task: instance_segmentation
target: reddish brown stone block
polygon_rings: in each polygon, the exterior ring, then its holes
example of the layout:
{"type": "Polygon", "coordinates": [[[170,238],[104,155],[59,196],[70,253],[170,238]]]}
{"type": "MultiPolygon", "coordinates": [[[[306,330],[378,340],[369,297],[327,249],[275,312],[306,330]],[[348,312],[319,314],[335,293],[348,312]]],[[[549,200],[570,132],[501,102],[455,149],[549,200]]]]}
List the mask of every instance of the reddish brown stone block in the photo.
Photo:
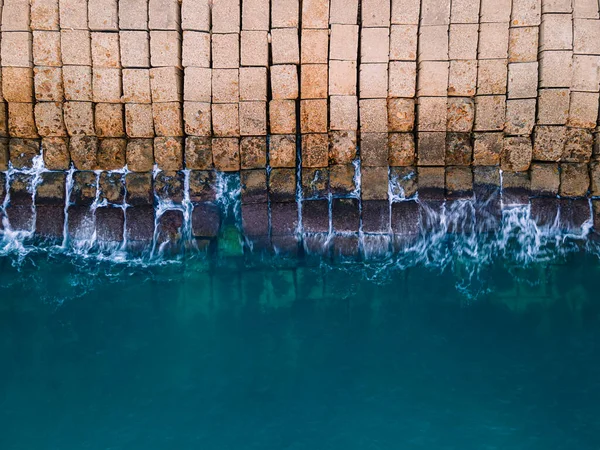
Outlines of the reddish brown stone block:
{"type": "Polygon", "coordinates": [[[329,156],[330,164],[349,164],[356,158],[357,146],[357,136],[356,131],[330,131],[329,136],[329,156]]]}
{"type": "Polygon", "coordinates": [[[41,102],[36,104],[34,109],[36,125],[38,132],[42,137],[51,136],[57,136],[62,137],[66,136],[66,130],[63,118],[63,114],[62,103],[54,102],[41,102]]]}
{"type": "Polygon", "coordinates": [[[126,158],[128,169],[134,172],[148,172],[152,171],[154,163],[153,144],[153,139],[130,139],[127,141],[126,154],[126,158]]]}
{"type": "Polygon", "coordinates": [[[154,155],[156,163],[161,170],[179,170],[183,169],[183,139],[176,137],[156,137],[154,140],[154,155]]]}
{"type": "Polygon", "coordinates": [[[97,167],[102,170],[115,170],[120,169],[126,165],[126,146],[127,144],[125,139],[113,138],[100,139],[100,143],[97,156],[97,167]]]}
{"type": "MultiPolygon", "coordinates": [[[[63,88],[63,77],[61,68],[51,67],[35,67],[33,72],[34,74],[35,98],[38,101],[55,101],[59,102],[63,100],[64,93],[63,88]]],[[[91,100],[91,94],[88,98],[91,100]]]]}
{"type": "Polygon", "coordinates": [[[123,114],[123,106],[120,104],[100,103],[96,105],[94,114],[96,134],[100,137],[120,137],[125,136],[123,114]]]}
{"type": "Polygon", "coordinates": [[[212,151],[212,145],[211,138],[207,137],[200,137],[190,136],[186,138],[185,147],[185,162],[186,168],[191,169],[208,170],[213,168],[212,151]]]}
{"type": "Polygon", "coordinates": [[[69,140],[69,152],[73,163],[76,169],[81,170],[95,170],[97,166],[98,140],[95,136],[87,136],[79,135],[77,136],[72,136],[69,140]]]}
{"type": "Polygon", "coordinates": [[[328,138],[327,134],[302,134],[301,139],[302,167],[326,167],[328,164],[328,138]]]}
{"type": "Polygon", "coordinates": [[[327,100],[323,99],[324,100],[301,100],[300,104],[301,108],[300,128],[302,133],[327,133],[327,123],[328,109],[327,100]]]}
{"type": "Polygon", "coordinates": [[[416,161],[416,151],[414,137],[411,133],[391,133],[389,136],[389,152],[388,161],[390,166],[413,166],[416,161]]]}
{"type": "Polygon", "coordinates": [[[155,132],[157,136],[183,136],[183,127],[181,109],[180,103],[174,102],[169,103],[153,103],[152,106],[153,119],[155,132]]]}
{"type": "Polygon", "coordinates": [[[266,167],[267,153],[267,142],[266,137],[244,137],[240,139],[240,153],[241,169],[254,169],[266,167]]]}
{"type": "Polygon", "coordinates": [[[239,108],[237,103],[232,104],[213,104],[212,107],[213,134],[220,137],[235,136],[239,136],[240,131],[239,120],[239,108]]]}
{"type": "Polygon", "coordinates": [[[295,167],[296,157],[296,135],[273,135],[270,137],[269,156],[269,165],[272,167],[295,167]]]}
{"type": "Polygon", "coordinates": [[[38,136],[34,118],[34,108],[32,103],[8,103],[8,129],[11,137],[24,138],[37,138],[38,136]]]}
{"type": "Polygon", "coordinates": [[[211,107],[210,103],[200,102],[190,102],[186,101],[183,108],[184,120],[184,127],[186,135],[201,136],[211,136],[211,107]]]}
{"type": "Polygon", "coordinates": [[[147,137],[154,137],[154,129],[153,122],[152,105],[148,104],[125,104],[125,127],[128,137],[138,138],[147,137]]]}
{"type": "MultiPolygon", "coordinates": [[[[92,101],[92,77],[91,68],[87,66],[63,66],[62,73],[64,88],[64,96],[67,101],[92,101]]],[[[57,90],[52,87],[61,85],[55,81],[51,81],[48,92],[53,92],[52,97],[56,99],[57,90]]],[[[42,82],[46,82],[47,77],[44,77],[42,82]]],[[[44,71],[39,74],[46,73],[46,68],[44,71]]],[[[36,85],[38,82],[36,73],[36,85]]],[[[40,89],[41,92],[47,89],[40,89]]],[[[53,76],[50,80],[54,80],[53,76]]],[[[38,89],[36,88],[36,93],[38,89]]]]}
{"type": "Polygon", "coordinates": [[[212,143],[212,147],[213,161],[216,169],[222,171],[228,172],[229,171],[237,171],[240,169],[239,140],[238,138],[213,138],[212,143]]]}

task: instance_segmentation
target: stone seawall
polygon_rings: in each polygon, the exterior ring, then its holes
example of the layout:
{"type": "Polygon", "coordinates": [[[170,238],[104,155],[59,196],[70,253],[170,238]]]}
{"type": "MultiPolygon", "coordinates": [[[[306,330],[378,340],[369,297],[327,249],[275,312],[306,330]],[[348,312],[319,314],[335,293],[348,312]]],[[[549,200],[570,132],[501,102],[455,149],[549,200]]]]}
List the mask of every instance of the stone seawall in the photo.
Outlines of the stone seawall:
{"type": "Polygon", "coordinates": [[[241,172],[242,204],[281,205],[301,198],[357,197],[362,201],[390,201],[390,179],[407,177],[424,190],[435,187],[451,195],[472,191],[477,167],[500,168],[504,185],[552,197],[600,197],[598,114],[600,75],[600,21],[598,0],[181,0],[4,0],[1,21],[0,183],[5,191],[3,170],[29,168],[42,149],[45,168],[52,171],[77,170],[75,179],[89,186],[99,170],[106,187],[126,165],[129,194],[137,187],[148,192],[141,204],[152,203],[157,181],[166,189],[183,183],[183,169],[191,170],[191,181],[199,186],[213,185],[216,172],[241,172]]]}

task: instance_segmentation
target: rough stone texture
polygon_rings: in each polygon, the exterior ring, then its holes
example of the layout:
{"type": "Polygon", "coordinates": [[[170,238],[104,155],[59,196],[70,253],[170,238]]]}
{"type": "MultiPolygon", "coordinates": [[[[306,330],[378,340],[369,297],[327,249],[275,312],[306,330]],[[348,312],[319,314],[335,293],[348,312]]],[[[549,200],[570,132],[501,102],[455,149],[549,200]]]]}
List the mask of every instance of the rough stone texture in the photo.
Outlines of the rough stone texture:
{"type": "Polygon", "coordinates": [[[216,169],[224,171],[236,171],[240,168],[239,145],[239,138],[212,138],[212,147],[213,161],[216,169]]]}
{"type": "Polygon", "coordinates": [[[363,200],[386,200],[388,197],[388,167],[364,167],[361,171],[361,195],[363,200]]]}
{"type": "Polygon", "coordinates": [[[472,197],[473,191],[473,173],[469,167],[450,166],[446,168],[445,181],[446,197],[450,199],[459,199],[472,197]]]}
{"type": "Polygon", "coordinates": [[[266,137],[243,137],[240,141],[240,160],[242,169],[248,169],[263,168],[266,166],[267,152],[267,144],[266,137]]]}
{"type": "Polygon", "coordinates": [[[126,146],[127,144],[125,139],[113,138],[100,139],[97,157],[97,167],[102,170],[115,170],[123,168],[126,163],[126,146]]]}
{"type": "Polygon", "coordinates": [[[271,136],[269,150],[269,165],[272,167],[295,167],[296,161],[296,139],[294,135],[279,135],[277,136],[271,136]]]}
{"type": "Polygon", "coordinates": [[[330,164],[346,164],[351,162],[355,159],[357,147],[357,133],[354,131],[331,131],[329,134],[329,158],[330,164]]]}
{"type": "Polygon", "coordinates": [[[475,133],[474,137],[474,141],[473,164],[477,166],[492,166],[499,165],[500,161],[500,157],[503,147],[503,134],[495,132],[488,132],[486,133],[475,133]]]}
{"type": "Polygon", "coordinates": [[[533,163],[531,166],[531,189],[533,194],[548,196],[554,196],[558,195],[560,180],[560,175],[558,163],[533,163]]]}
{"type": "Polygon", "coordinates": [[[592,154],[593,140],[592,133],[588,130],[573,128],[567,128],[566,133],[566,138],[564,148],[561,159],[564,162],[589,162],[592,154]]]}
{"type": "Polygon", "coordinates": [[[152,139],[131,139],[127,141],[126,156],[127,165],[129,170],[135,172],[148,172],[152,170],[154,164],[153,141],[152,139]]]}
{"type": "Polygon", "coordinates": [[[156,137],[154,140],[154,154],[155,160],[159,168],[163,170],[178,170],[183,169],[183,142],[181,138],[173,137],[156,137]]]}
{"type": "MultiPolygon", "coordinates": [[[[45,167],[50,170],[67,170],[71,162],[68,147],[67,139],[62,137],[46,137],[42,139],[42,145],[45,167]]],[[[1,162],[0,164],[0,170],[1,168],[1,162]]]]}
{"type": "Polygon", "coordinates": [[[423,166],[443,166],[445,162],[446,133],[438,132],[419,132],[417,138],[417,147],[418,165],[423,166]]]}
{"type": "Polygon", "coordinates": [[[559,193],[561,197],[583,197],[587,195],[590,184],[590,180],[587,165],[582,163],[562,163],[560,166],[560,188],[559,193]]]}
{"type": "Polygon", "coordinates": [[[446,136],[445,165],[462,166],[467,166],[471,164],[473,157],[473,148],[470,135],[467,133],[448,133],[446,136]]]}
{"type": "Polygon", "coordinates": [[[528,170],[532,159],[532,146],[530,138],[526,137],[508,137],[504,139],[503,148],[501,155],[501,170],[515,172],[524,171],[528,170]]]}
{"type": "Polygon", "coordinates": [[[187,169],[192,169],[207,170],[212,169],[213,165],[212,154],[212,143],[210,138],[206,137],[202,137],[188,136],[185,141],[184,157],[185,163],[187,169]]]}
{"type": "Polygon", "coordinates": [[[69,150],[72,162],[77,170],[97,170],[98,139],[94,136],[86,136],[78,135],[76,136],[72,136],[69,140],[69,150]]]}
{"type": "Polygon", "coordinates": [[[414,136],[410,133],[391,133],[389,137],[389,147],[388,162],[390,166],[411,166],[415,164],[416,160],[416,149],[414,140],[414,136]]]}
{"type": "Polygon", "coordinates": [[[302,167],[326,167],[328,164],[328,134],[303,134],[301,138],[302,167]]]}

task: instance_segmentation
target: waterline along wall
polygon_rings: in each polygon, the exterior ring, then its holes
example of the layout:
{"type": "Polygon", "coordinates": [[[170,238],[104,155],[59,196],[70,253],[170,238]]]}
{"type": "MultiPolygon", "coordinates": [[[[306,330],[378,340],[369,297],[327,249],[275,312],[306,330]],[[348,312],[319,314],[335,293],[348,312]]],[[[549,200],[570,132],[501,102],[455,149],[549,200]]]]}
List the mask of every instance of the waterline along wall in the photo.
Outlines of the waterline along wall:
{"type": "Polygon", "coordinates": [[[131,241],[152,238],[157,215],[166,212],[174,230],[193,215],[199,218],[193,234],[210,237],[216,233],[213,222],[222,172],[240,172],[243,231],[252,236],[286,236],[292,229],[324,233],[336,227],[331,218],[337,207],[343,220],[341,231],[388,231],[392,214],[408,218],[416,213],[410,202],[393,208],[386,206],[412,197],[435,200],[470,198],[477,186],[502,186],[509,192],[552,198],[584,198],[596,218],[600,217],[600,151],[597,131],[600,84],[600,21],[598,0],[181,0],[4,0],[1,17],[0,190],[1,230],[37,230],[39,235],[66,236],[67,222],[84,223],[93,204],[94,222],[119,225],[122,231],[97,234],[104,240],[122,240],[124,231],[131,241]]]}

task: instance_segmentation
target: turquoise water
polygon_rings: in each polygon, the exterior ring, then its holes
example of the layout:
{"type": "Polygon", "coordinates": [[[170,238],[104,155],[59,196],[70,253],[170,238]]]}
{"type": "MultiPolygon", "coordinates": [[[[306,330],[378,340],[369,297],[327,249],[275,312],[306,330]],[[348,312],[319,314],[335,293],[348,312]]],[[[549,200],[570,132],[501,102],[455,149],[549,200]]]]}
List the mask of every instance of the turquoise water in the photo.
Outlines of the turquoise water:
{"type": "Polygon", "coordinates": [[[452,246],[445,264],[323,261],[319,258],[287,258],[235,254],[234,249],[223,248],[218,258],[199,253],[161,264],[131,264],[41,251],[0,256],[0,449],[7,449],[407,449],[598,449],[600,444],[600,333],[599,258],[578,244],[565,254],[553,249],[534,261],[523,261],[522,244],[481,264],[461,258],[452,246]]]}

